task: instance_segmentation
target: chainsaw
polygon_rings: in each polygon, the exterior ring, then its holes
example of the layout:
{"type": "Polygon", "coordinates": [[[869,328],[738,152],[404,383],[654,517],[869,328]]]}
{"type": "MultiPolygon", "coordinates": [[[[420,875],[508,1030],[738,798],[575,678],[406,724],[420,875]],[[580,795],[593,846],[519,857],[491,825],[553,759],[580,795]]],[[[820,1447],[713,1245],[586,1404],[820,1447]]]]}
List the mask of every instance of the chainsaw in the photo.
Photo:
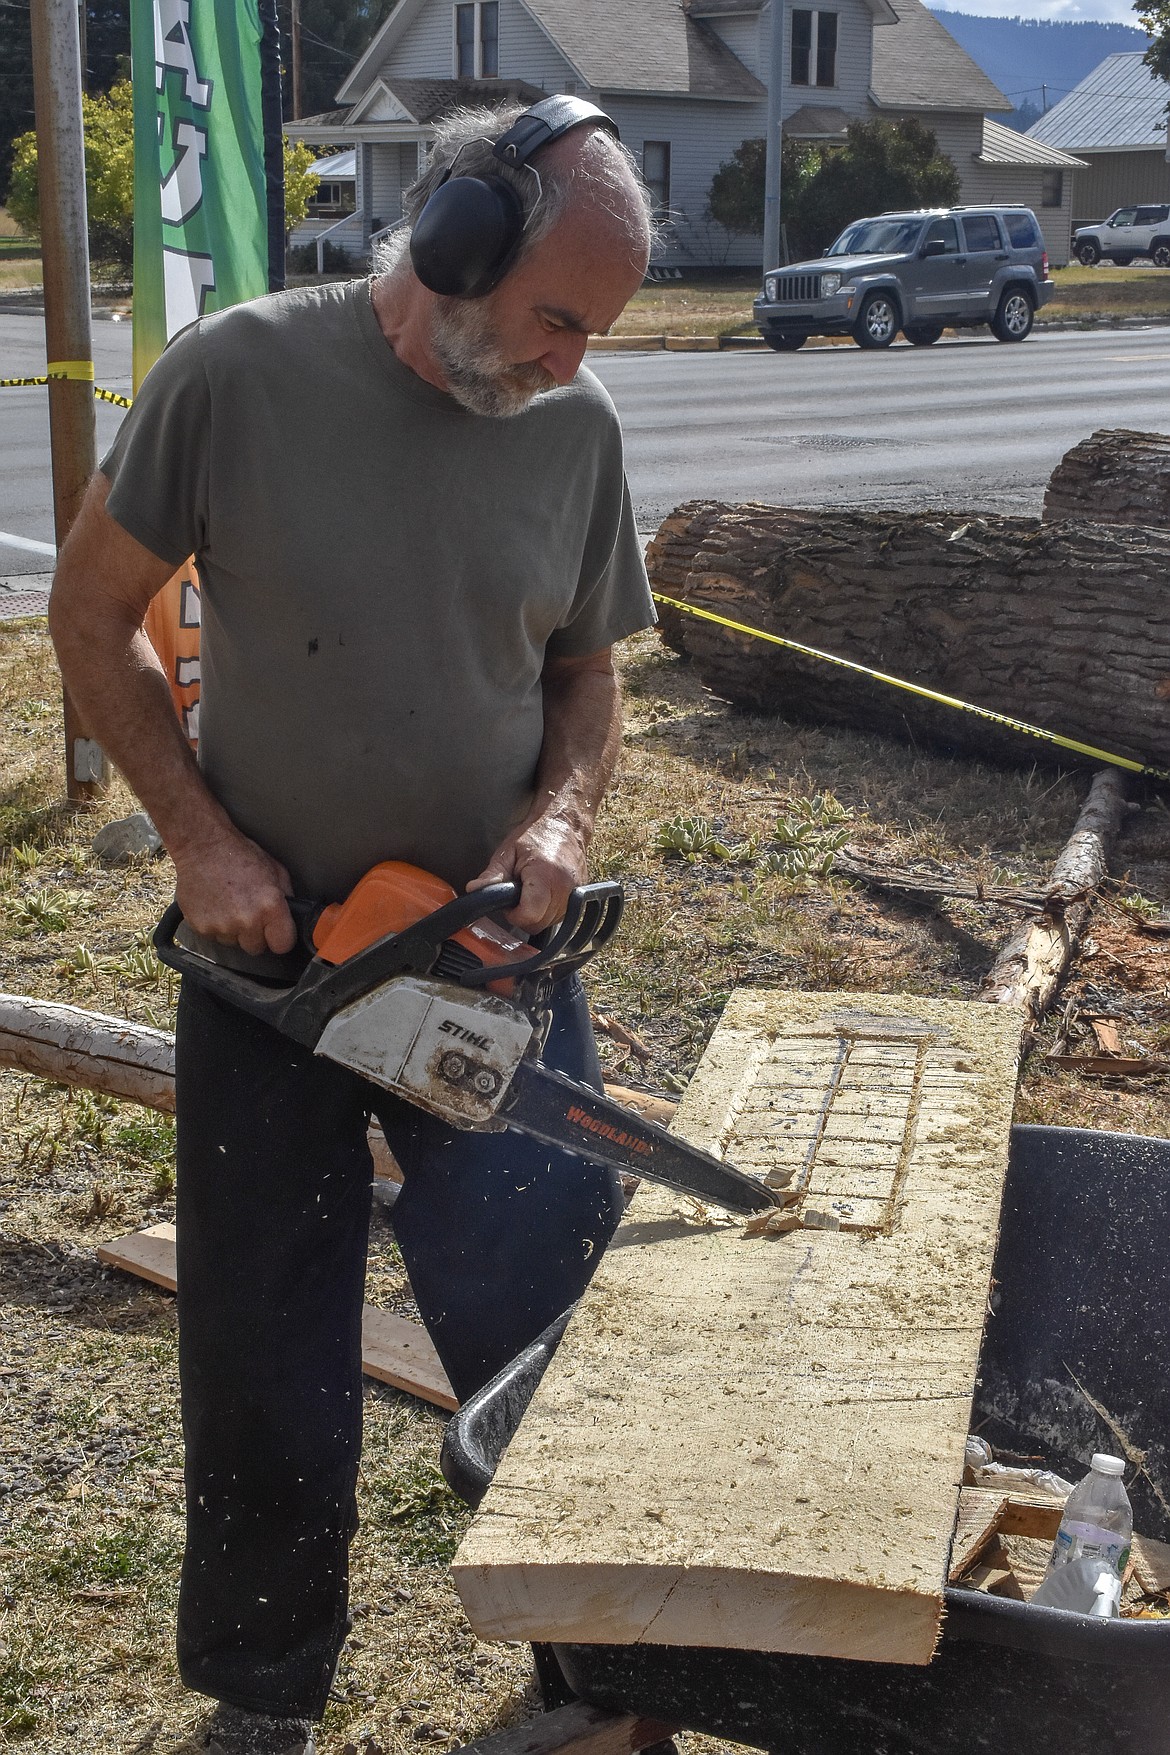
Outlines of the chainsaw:
{"type": "Polygon", "coordinates": [[[505,881],[459,896],[446,882],[412,865],[391,860],[373,867],[339,905],[289,901],[299,934],[296,952],[256,958],[195,933],[173,903],[154,932],[160,961],[305,1046],[460,1129],[499,1131],[508,1128],[580,1156],[745,1213],[773,1206],[778,1198],[762,1182],[699,1150],[612,1100],[541,1063],[552,990],[611,940],[621,918],[625,896],[616,882],[593,883],[573,890],[561,923],[528,940],[493,919],[520,903],[520,884],[505,881]]]}

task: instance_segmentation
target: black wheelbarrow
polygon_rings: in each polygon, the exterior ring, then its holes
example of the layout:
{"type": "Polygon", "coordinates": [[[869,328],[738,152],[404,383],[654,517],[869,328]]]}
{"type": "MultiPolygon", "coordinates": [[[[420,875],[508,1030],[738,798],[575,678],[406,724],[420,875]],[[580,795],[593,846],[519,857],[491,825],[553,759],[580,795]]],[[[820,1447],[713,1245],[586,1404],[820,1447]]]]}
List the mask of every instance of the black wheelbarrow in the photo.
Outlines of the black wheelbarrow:
{"type": "MultiPolygon", "coordinates": [[[[570,1699],[794,1755],[1170,1755],[1170,1620],[1100,1620],[948,1587],[941,1640],[933,1661],[924,1668],[703,1647],[564,1645],[536,1649],[538,1673],[550,1707],[570,1699]]],[[[1015,1129],[973,1418],[974,1429],[995,1447],[1045,1458],[1047,1466],[1078,1480],[1097,1449],[1128,1455],[1127,1483],[1139,1532],[1170,1541],[1170,1140],[1026,1125],[1015,1129]]],[[[478,1504],[564,1329],[563,1318],[460,1410],[448,1427],[441,1464],[449,1483],[469,1504],[478,1504]]]]}

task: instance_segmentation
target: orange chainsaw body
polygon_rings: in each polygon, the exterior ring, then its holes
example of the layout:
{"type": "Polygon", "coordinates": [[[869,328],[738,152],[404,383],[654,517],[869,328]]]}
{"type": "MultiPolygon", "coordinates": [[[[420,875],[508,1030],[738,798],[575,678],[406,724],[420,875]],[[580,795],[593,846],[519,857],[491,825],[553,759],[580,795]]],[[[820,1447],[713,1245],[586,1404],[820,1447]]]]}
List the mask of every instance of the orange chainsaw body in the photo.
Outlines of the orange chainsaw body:
{"type": "MultiPolygon", "coordinates": [[[[385,937],[403,932],[457,898],[455,890],[442,879],[406,862],[388,861],[376,865],[360,879],[343,903],[327,905],[315,921],[312,934],[314,948],[319,959],[338,966],[385,937]]],[[[454,933],[451,937],[485,967],[518,962],[532,955],[532,947],[526,940],[484,918],[454,933]]],[[[502,988],[504,983],[492,983],[492,988],[502,988]]]]}

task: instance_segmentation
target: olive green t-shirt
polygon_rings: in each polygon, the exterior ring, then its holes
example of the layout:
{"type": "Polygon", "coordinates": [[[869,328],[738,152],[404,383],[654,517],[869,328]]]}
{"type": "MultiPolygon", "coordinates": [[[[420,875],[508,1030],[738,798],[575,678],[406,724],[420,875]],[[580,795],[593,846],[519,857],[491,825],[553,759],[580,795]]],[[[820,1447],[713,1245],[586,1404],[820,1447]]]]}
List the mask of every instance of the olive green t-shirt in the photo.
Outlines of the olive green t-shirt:
{"type": "Polygon", "coordinates": [[[373,863],[395,857],[427,867],[461,889],[529,807],[543,732],[541,673],[546,656],[585,656],[655,620],[625,479],[620,429],[610,398],[588,370],[510,419],[475,416],[401,364],[378,328],[366,280],[265,298],[199,321],[174,340],[148,376],[101,469],[111,482],[108,511],[139,543],[175,565],[195,554],[202,584],[201,765],[208,783],[238,826],[288,866],[299,895],[340,898],[373,863]]]}

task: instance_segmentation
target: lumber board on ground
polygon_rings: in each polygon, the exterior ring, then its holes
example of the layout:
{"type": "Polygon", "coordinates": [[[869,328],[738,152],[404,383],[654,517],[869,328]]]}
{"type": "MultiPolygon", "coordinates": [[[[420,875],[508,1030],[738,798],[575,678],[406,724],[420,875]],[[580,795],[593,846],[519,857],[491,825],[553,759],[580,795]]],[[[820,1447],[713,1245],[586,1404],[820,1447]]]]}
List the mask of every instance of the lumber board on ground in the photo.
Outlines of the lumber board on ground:
{"type": "Polygon", "coordinates": [[[465,1755],[632,1755],[672,1735],[672,1727],[631,1714],[616,1713],[576,1700],[526,1723],[489,1735],[466,1746],[465,1755]]]}
{"type": "MultiPolygon", "coordinates": [[[[387,1311],[366,1305],[363,1312],[362,1349],[364,1374],[451,1411],[458,1407],[458,1402],[424,1326],[387,1311]]],[[[127,1271],[172,1291],[176,1289],[175,1226],[162,1222],[99,1247],[96,1254],[103,1263],[127,1271]]]]}
{"type": "Polygon", "coordinates": [[[742,1224],[643,1183],[602,1263],[454,1561],[454,1577],[475,1631],[488,1638],[700,1645],[927,1664],[938,1634],[1007,1156],[1019,1034],[1018,1019],[997,1007],[867,994],[795,994],[742,990],[733,997],[679,1108],[674,1128],[684,1137],[788,1189],[806,1226],[781,1237],[746,1238],[742,1224]],[[828,1213],[843,1229],[812,1229],[807,1221],[828,1213]]]}

